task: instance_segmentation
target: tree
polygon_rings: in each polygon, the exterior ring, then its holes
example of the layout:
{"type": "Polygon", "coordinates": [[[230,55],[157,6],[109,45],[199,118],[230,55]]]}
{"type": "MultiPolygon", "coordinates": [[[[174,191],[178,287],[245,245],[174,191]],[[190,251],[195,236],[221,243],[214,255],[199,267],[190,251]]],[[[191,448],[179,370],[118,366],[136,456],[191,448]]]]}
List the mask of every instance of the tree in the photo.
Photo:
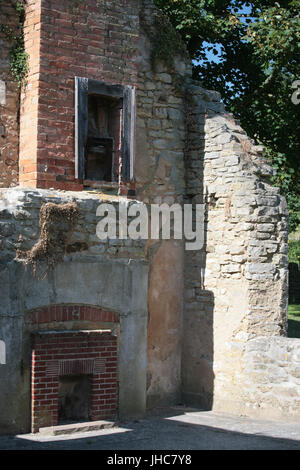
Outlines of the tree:
{"type": "Polygon", "coordinates": [[[277,170],[277,175],[273,182],[280,187],[288,202],[290,215],[290,230],[294,230],[300,222],[300,172],[299,168],[300,138],[299,127],[300,105],[293,104],[291,96],[294,91],[292,87],[296,80],[300,80],[300,0],[259,1],[219,0],[156,0],[157,6],[167,13],[171,21],[186,43],[194,64],[194,78],[201,81],[204,87],[219,91],[228,110],[240,119],[242,126],[255,141],[264,145],[268,156],[277,170]]]}

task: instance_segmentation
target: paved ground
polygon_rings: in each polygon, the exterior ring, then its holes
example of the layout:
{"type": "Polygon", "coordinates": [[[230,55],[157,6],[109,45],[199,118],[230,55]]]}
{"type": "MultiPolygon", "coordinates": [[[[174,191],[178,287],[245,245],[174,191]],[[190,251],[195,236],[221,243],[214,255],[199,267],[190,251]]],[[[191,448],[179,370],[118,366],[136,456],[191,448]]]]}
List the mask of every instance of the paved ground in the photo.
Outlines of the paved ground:
{"type": "Polygon", "coordinates": [[[224,415],[211,412],[193,411],[180,408],[173,408],[157,416],[151,416],[145,419],[133,422],[123,423],[117,428],[106,430],[59,436],[36,435],[0,436],[0,450],[17,450],[21,449],[36,450],[136,450],[253,450],[300,450],[300,423],[291,423],[272,421],[261,421],[224,415]]]}

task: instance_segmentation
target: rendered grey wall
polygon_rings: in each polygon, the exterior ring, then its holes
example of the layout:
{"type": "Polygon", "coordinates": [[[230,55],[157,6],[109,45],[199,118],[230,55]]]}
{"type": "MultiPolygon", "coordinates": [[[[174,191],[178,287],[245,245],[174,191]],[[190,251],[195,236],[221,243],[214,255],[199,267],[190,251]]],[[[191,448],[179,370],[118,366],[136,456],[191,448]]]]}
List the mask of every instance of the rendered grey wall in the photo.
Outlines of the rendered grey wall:
{"type": "MultiPolygon", "coordinates": [[[[0,294],[0,340],[4,341],[6,346],[6,365],[0,364],[0,433],[26,432],[30,431],[30,329],[24,325],[24,313],[30,309],[57,304],[83,304],[100,306],[118,313],[120,320],[119,343],[119,411],[121,417],[134,417],[144,415],[146,403],[146,371],[148,266],[146,261],[141,256],[142,250],[137,246],[135,254],[141,258],[134,259],[133,249],[130,257],[118,258],[108,258],[109,254],[104,255],[102,250],[105,245],[98,240],[98,246],[95,235],[96,224],[96,208],[99,203],[99,198],[85,198],[84,193],[78,193],[78,204],[82,215],[73,240],[82,238],[93,239],[92,251],[87,251],[66,256],[64,262],[60,263],[43,279],[38,274],[34,276],[31,266],[25,266],[22,262],[13,259],[14,249],[1,252],[3,262],[0,274],[1,289],[0,294]]],[[[31,218],[30,231],[37,229],[36,209],[54,194],[50,192],[23,191],[17,189],[9,191],[10,197],[16,191],[19,197],[18,207],[15,203],[9,204],[3,197],[0,207],[0,214],[7,216],[6,226],[14,227],[14,235],[23,234],[24,239],[27,233],[24,219],[18,219],[27,202],[27,216],[31,218]],[[28,198],[31,210],[28,206],[28,198]]],[[[55,195],[61,202],[65,202],[57,192],[55,195]]],[[[13,233],[9,242],[13,244],[13,233]]],[[[122,257],[122,248],[118,253],[122,257]]],[[[109,243],[104,249],[109,250],[109,243]]],[[[32,246],[35,240],[30,240],[32,246]]]]}

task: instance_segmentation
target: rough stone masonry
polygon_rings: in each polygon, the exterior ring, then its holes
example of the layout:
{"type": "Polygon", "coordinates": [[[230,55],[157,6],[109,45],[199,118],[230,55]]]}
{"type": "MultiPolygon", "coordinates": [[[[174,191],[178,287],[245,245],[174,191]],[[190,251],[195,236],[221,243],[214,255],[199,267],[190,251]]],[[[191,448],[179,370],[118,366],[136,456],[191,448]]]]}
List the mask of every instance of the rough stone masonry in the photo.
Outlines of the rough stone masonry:
{"type": "MultiPolygon", "coordinates": [[[[0,429],[1,433],[28,432],[42,415],[44,426],[56,415],[57,396],[48,392],[43,398],[43,381],[39,385],[39,404],[31,388],[35,335],[48,332],[109,331],[117,338],[117,417],[142,416],[147,409],[179,403],[192,404],[201,408],[259,417],[300,419],[300,340],[286,338],[287,320],[287,232],[288,216],[285,200],[269,182],[273,170],[263,157],[261,148],[254,145],[234,118],[225,111],[218,93],[201,88],[191,77],[191,65],[182,44],[165,57],[158,49],[162,33],[176,35],[168,22],[149,0],[88,0],[84,2],[45,0],[26,0],[24,30],[29,69],[19,108],[17,91],[9,73],[9,40],[1,33],[0,39],[7,54],[0,57],[0,131],[1,165],[12,170],[1,172],[0,213],[0,274],[1,280],[0,339],[5,345],[5,360],[0,365],[0,429]],[[136,103],[131,121],[136,141],[131,154],[130,181],[123,178],[121,158],[119,180],[115,184],[99,182],[91,187],[87,181],[76,178],[75,131],[75,77],[98,81],[110,86],[135,87],[136,103]],[[184,251],[184,240],[101,240],[96,236],[97,208],[101,202],[111,202],[118,210],[119,204],[203,204],[205,208],[205,244],[200,251],[184,251]],[[78,209],[78,219],[63,245],[64,252],[51,269],[42,260],[35,269],[22,254],[34,247],[40,240],[39,210],[48,202],[59,205],[73,202],[78,209]],[[7,164],[8,148],[12,162],[19,162],[19,175],[7,164]]],[[[1,17],[8,12],[11,23],[14,19],[9,0],[3,0],[0,7],[1,17]]],[[[96,404],[102,413],[109,406],[109,396],[96,404]]],[[[69,358],[62,354],[60,369],[69,358]]],[[[56,228],[63,232],[65,225],[56,228]]]]}

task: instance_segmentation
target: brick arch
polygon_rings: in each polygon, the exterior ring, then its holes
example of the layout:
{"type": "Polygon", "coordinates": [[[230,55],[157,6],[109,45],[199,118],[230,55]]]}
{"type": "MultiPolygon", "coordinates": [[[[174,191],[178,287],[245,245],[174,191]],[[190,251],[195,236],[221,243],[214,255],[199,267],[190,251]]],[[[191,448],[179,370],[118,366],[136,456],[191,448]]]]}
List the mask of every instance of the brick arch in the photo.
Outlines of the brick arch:
{"type": "Polygon", "coordinates": [[[25,316],[25,324],[32,325],[36,324],[71,321],[85,321],[104,322],[115,323],[119,321],[119,317],[117,313],[112,311],[106,310],[98,306],[71,304],[59,304],[57,305],[53,305],[41,307],[26,311],[25,316]]]}

